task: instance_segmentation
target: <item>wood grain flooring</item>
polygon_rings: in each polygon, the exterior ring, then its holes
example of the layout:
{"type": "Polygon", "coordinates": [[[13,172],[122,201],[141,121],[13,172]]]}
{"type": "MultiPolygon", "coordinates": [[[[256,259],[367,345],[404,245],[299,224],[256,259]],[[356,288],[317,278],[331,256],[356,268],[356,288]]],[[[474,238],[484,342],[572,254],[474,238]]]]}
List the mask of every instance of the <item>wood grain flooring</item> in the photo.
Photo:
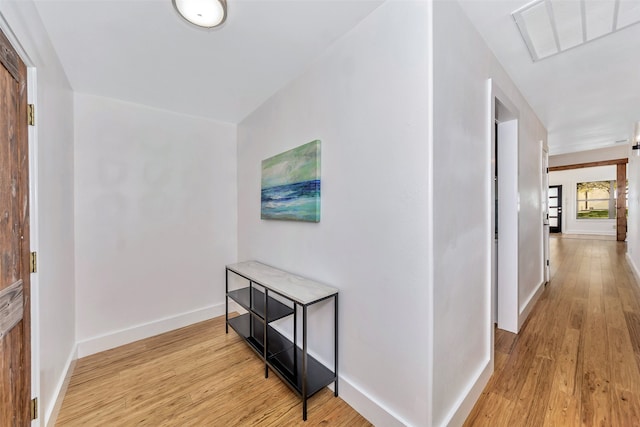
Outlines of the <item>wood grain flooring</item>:
{"type": "Polygon", "coordinates": [[[324,389],[308,401],[308,421],[302,423],[302,402],[275,374],[264,379],[264,366],[252,350],[231,330],[225,335],[223,316],[218,318],[140,341],[78,360],[67,391],[56,425],[61,426],[270,426],[371,426],[369,422],[328,389],[324,389]]]}
{"type": "MultiPolygon", "coordinates": [[[[466,421],[465,426],[640,426],[640,288],[625,260],[625,243],[582,237],[550,238],[552,278],[519,335],[495,330],[495,373],[466,421]]],[[[81,359],[77,362],[56,426],[296,426],[370,426],[365,419],[327,389],[310,399],[307,423],[301,421],[301,402],[274,374],[265,380],[263,364],[233,331],[224,334],[224,317],[194,325],[81,359]]]]}
{"type": "Polygon", "coordinates": [[[582,238],[550,238],[552,275],[550,282],[518,335],[496,329],[495,342],[495,372],[466,421],[465,426],[640,426],[640,288],[625,259],[626,246],[624,242],[582,238]]]}

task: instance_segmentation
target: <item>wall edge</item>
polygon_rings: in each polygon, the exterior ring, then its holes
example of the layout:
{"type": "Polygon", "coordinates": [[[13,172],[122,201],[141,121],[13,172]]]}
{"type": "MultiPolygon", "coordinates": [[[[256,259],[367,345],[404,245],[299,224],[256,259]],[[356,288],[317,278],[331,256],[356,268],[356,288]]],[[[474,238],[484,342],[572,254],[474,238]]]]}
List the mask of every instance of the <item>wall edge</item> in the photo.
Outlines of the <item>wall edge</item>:
{"type": "Polygon", "coordinates": [[[54,427],[60,411],[66,392],[78,358],[78,345],[75,344],[66,362],[65,367],[56,387],[53,397],[53,402],[48,409],[46,407],[43,424],[49,427],[54,427]]]}

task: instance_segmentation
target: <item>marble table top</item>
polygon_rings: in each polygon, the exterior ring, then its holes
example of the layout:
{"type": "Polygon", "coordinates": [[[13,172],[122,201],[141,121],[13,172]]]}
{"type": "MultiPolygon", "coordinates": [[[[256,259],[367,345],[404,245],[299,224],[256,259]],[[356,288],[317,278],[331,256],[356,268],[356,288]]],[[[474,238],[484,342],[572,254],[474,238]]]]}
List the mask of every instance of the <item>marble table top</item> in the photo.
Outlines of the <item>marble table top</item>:
{"type": "Polygon", "coordinates": [[[338,289],[327,285],[274,268],[256,261],[246,261],[238,263],[227,265],[227,269],[237,273],[290,299],[298,303],[305,305],[309,304],[338,293],[338,289]]]}

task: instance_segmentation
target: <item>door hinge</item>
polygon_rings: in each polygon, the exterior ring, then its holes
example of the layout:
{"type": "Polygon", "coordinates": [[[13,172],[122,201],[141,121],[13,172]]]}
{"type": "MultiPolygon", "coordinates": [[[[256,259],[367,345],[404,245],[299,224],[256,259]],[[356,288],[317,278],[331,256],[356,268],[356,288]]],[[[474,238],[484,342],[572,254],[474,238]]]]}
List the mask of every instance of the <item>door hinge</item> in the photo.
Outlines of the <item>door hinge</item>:
{"type": "Polygon", "coordinates": [[[28,124],[28,125],[33,126],[35,126],[35,108],[34,104],[28,104],[27,108],[28,124]]]}
{"type": "Polygon", "coordinates": [[[32,273],[36,273],[37,271],[37,252],[31,252],[30,255],[30,272],[32,273]]]}
{"type": "Polygon", "coordinates": [[[30,406],[31,416],[31,420],[34,420],[38,418],[38,399],[37,397],[33,399],[32,398],[30,406]]]}
{"type": "Polygon", "coordinates": [[[550,264],[549,260],[546,260],[546,265],[549,266],[550,264]]]}
{"type": "Polygon", "coordinates": [[[549,173],[549,169],[547,166],[546,171],[547,175],[549,173]]]}

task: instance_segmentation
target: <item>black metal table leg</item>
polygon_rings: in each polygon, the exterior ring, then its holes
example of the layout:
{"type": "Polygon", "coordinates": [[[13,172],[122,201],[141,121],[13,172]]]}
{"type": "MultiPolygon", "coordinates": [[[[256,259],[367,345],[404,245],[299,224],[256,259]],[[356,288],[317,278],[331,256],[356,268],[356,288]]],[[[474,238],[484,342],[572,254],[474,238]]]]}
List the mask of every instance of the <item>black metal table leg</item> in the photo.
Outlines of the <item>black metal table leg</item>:
{"type": "Polygon", "coordinates": [[[294,311],[293,316],[293,372],[297,372],[297,350],[298,352],[297,343],[297,304],[295,301],[293,304],[294,311]]]}
{"type": "Polygon", "coordinates": [[[265,308],[264,315],[264,350],[265,372],[265,378],[268,378],[268,290],[266,287],[264,290],[264,310],[265,308]]]}
{"type": "Polygon", "coordinates": [[[303,376],[302,381],[302,387],[303,409],[303,421],[307,421],[307,306],[303,304],[303,343],[302,366],[302,372],[303,376]]]}
{"type": "Polygon", "coordinates": [[[229,292],[228,285],[228,278],[229,270],[225,268],[225,331],[227,335],[228,333],[228,323],[229,319],[228,316],[228,290],[229,292]]]}
{"type": "Polygon", "coordinates": [[[335,373],[334,396],[337,397],[338,395],[338,294],[335,294],[334,299],[334,359],[334,367],[335,373]]]}

